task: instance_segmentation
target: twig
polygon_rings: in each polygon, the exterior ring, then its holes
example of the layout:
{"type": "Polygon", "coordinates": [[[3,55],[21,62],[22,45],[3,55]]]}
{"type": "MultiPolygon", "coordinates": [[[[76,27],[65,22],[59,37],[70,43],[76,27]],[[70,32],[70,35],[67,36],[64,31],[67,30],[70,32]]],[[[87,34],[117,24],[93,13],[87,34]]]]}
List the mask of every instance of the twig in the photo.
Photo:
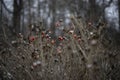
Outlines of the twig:
{"type": "Polygon", "coordinates": [[[7,39],[6,33],[4,27],[2,26],[3,33],[4,37],[4,39],[7,39]]]}
{"type": "MultiPolygon", "coordinates": [[[[7,68],[3,65],[4,66],[2,66],[5,71],[8,72],[9,72],[7,68]]],[[[4,62],[3,58],[0,56],[1,61],[4,62]]],[[[15,78],[15,76],[14,78],[12,74],[11,76],[14,80],[15,78]]],[[[3,49],[2,51],[4,51],[3,49]]]]}
{"type": "Polygon", "coordinates": [[[77,45],[80,50],[82,53],[85,59],[88,60],[88,58],[85,52],[80,45],[77,45]]]}
{"type": "Polygon", "coordinates": [[[6,50],[4,49],[0,51],[0,54],[4,52],[6,50]]]}
{"type": "Polygon", "coordinates": [[[26,69],[25,70],[28,74],[30,76],[31,80],[35,80],[34,79],[30,72],[26,69]]]}

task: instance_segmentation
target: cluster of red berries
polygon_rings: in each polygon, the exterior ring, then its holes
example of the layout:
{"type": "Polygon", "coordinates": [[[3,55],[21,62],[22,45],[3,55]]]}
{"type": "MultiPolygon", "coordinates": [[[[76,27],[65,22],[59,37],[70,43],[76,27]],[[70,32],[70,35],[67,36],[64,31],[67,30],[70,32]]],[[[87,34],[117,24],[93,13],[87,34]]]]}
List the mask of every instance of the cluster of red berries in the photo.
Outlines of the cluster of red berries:
{"type": "MultiPolygon", "coordinates": [[[[41,31],[41,32],[40,36],[43,42],[45,41],[45,43],[49,44],[56,45],[57,41],[59,42],[59,46],[62,46],[60,47],[64,46],[64,40],[65,42],[65,43],[69,43],[69,41],[72,41],[68,38],[71,36],[72,36],[72,39],[77,40],[79,42],[81,42],[81,37],[79,35],[75,34],[74,28],[75,30],[75,28],[73,24],[69,25],[72,27],[68,30],[64,30],[62,31],[66,34],[64,35],[60,36],[62,35],[56,37],[56,39],[51,38],[50,34],[51,35],[52,35],[52,31],[50,30],[45,31],[41,31]],[[69,35],[66,35],[67,34],[69,35]]],[[[34,36],[30,36],[29,39],[30,42],[34,42],[38,37],[34,36]]],[[[55,27],[60,27],[62,20],[58,21],[55,23],[55,27]]],[[[57,52],[60,53],[61,53],[61,49],[59,48],[57,48],[57,52]]]]}
{"type": "Polygon", "coordinates": [[[30,43],[35,41],[38,37],[36,36],[31,36],[30,35],[29,40],[30,43]]]}

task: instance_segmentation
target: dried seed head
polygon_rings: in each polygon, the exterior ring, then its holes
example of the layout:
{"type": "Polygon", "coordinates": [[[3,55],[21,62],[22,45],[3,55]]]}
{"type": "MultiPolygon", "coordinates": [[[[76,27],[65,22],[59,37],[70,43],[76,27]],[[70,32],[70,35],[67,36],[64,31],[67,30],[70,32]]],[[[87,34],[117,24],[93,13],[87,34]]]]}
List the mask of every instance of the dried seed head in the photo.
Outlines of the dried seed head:
{"type": "Polygon", "coordinates": [[[37,61],[33,62],[32,66],[35,68],[36,67],[40,65],[41,65],[41,61],[37,61]]]}
{"type": "Polygon", "coordinates": [[[58,45],[57,52],[58,54],[62,53],[62,48],[59,46],[58,45]]]}
{"type": "Polygon", "coordinates": [[[88,26],[92,26],[92,23],[90,22],[88,22],[88,26]]]}
{"type": "Polygon", "coordinates": [[[63,22],[63,19],[60,19],[59,22],[63,22]]]}
{"type": "Polygon", "coordinates": [[[93,46],[97,44],[97,40],[93,39],[94,40],[91,40],[90,44],[93,45],[93,46]]]}
{"type": "Polygon", "coordinates": [[[90,31],[90,35],[93,35],[95,33],[91,32],[90,31]]]}
{"type": "Polygon", "coordinates": [[[45,38],[49,38],[49,35],[48,34],[44,35],[47,37],[45,38]]]}
{"type": "Polygon", "coordinates": [[[70,30],[69,33],[72,34],[74,33],[74,30],[70,30]]]}
{"type": "Polygon", "coordinates": [[[20,32],[18,35],[19,38],[23,38],[23,36],[20,32]]]}
{"type": "Polygon", "coordinates": [[[92,64],[87,64],[87,68],[91,68],[92,66],[92,64]]]}
{"type": "Polygon", "coordinates": [[[53,44],[55,44],[55,40],[51,40],[51,44],[55,45],[53,44]]]}

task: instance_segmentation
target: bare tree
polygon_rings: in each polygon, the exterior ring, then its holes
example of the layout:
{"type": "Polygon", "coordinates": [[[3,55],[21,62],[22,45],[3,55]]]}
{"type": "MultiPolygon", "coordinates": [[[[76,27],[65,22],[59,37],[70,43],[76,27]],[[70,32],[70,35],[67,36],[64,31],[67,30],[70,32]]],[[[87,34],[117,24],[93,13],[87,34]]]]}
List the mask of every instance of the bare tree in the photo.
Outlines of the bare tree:
{"type": "Polygon", "coordinates": [[[13,23],[14,31],[15,33],[19,33],[20,31],[20,23],[21,17],[21,13],[23,6],[23,0],[14,0],[13,5],[14,8],[13,13],[13,23]]]}
{"type": "Polygon", "coordinates": [[[32,5],[31,0],[28,0],[29,12],[28,10],[29,14],[29,21],[28,21],[30,25],[31,21],[31,15],[32,17],[31,12],[31,7],[32,5]]]}
{"type": "Polygon", "coordinates": [[[52,18],[51,28],[54,34],[55,32],[55,26],[54,25],[56,12],[56,6],[55,8],[56,4],[56,0],[52,0],[49,6],[50,6],[51,11],[50,15],[52,12],[53,17],[52,18]],[[53,4],[54,2],[54,6],[53,4]]]}
{"type": "Polygon", "coordinates": [[[118,6],[119,18],[119,30],[120,28],[120,0],[118,0],[118,6]]]}
{"type": "Polygon", "coordinates": [[[88,12],[89,12],[89,19],[92,23],[93,22],[97,20],[98,13],[97,15],[97,9],[96,0],[89,0],[89,4],[90,8],[88,12]]]}

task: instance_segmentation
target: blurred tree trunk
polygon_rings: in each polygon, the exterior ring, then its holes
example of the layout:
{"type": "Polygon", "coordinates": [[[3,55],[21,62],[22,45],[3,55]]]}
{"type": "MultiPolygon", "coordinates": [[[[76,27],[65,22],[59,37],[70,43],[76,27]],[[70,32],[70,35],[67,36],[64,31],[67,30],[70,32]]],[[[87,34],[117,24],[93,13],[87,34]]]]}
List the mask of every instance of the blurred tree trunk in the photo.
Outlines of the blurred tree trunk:
{"type": "Polygon", "coordinates": [[[105,8],[109,6],[110,6],[110,5],[112,2],[112,0],[109,1],[108,4],[109,5],[106,5],[105,0],[102,0],[102,7],[100,7],[100,6],[96,4],[96,0],[89,0],[89,6],[88,15],[88,19],[91,23],[95,24],[99,22],[99,20],[106,22],[105,15],[105,8]]]}
{"type": "MultiPolygon", "coordinates": [[[[0,25],[1,23],[0,29],[1,30],[2,26],[2,1],[0,1],[0,25]]],[[[2,32],[0,30],[0,33],[2,32]]]]}
{"type": "Polygon", "coordinates": [[[80,14],[80,10],[81,10],[85,7],[82,7],[87,5],[83,5],[83,0],[77,0],[76,3],[77,4],[79,4],[75,6],[77,6],[77,11],[76,9],[78,16],[80,14]]]}
{"type": "Polygon", "coordinates": [[[37,2],[39,3],[37,5],[38,9],[37,7],[38,15],[37,13],[39,19],[40,17],[40,9],[41,9],[40,5],[40,1],[38,0],[37,2]]]}
{"type": "Polygon", "coordinates": [[[118,7],[119,19],[119,31],[120,29],[120,0],[118,0],[118,7]]]}
{"type": "Polygon", "coordinates": [[[20,25],[21,17],[21,13],[23,6],[23,0],[14,0],[13,5],[13,9],[14,7],[13,12],[13,23],[14,31],[15,33],[19,33],[20,31],[20,25]]]}
{"type": "Polygon", "coordinates": [[[23,4],[22,16],[21,23],[22,27],[21,25],[21,31],[23,34],[25,29],[24,25],[25,13],[24,14],[25,10],[25,5],[23,4]]]}
{"type": "Polygon", "coordinates": [[[104,0],[102,0],[102,5],[101,10],[102,8],[102,14],[101,14],[103,18],[103,21],[106,22],[105,15],[105,4],[104,0]]]}
{"type": "Polygon", "coordinates": [[[2,14],[2,1],[0,1],[0,20],[1,22],[2,14]]]}
{"type": "MultiPolygon", "coordinates": [[[[50,4],[50,9],[52,9],[51,12],[53,16],[52,17],[51,30],[53,31],[53,35],[55,32],[55,27],[54,22],[55,24],[55,19],[56,15],[55,17],[56,13],[56,0],[52,0],[50,4]]],[[[51,36],[54,37],[54,36],[55,35],[51,36]]]]}
{"type": "Polygon", "coordinates": [[[89,4],[90,8],[88,12],[89,16],[89,20],[93,23],[95,21],[96,21],[97,16],[96,11],[97,13],[96,9],[97,10],[96,4],[96,0],[89,0],[89,4]]]}
{"type": "Polygon", "coordinates": [[[29,24],[31,24],[31,20],[32,22],[31,17],[32,17],[31,14],[31,0],[28,0],[28,4],[29,8],[28,13],[29,11],[29,22],[28,20],[29,24]]]}

